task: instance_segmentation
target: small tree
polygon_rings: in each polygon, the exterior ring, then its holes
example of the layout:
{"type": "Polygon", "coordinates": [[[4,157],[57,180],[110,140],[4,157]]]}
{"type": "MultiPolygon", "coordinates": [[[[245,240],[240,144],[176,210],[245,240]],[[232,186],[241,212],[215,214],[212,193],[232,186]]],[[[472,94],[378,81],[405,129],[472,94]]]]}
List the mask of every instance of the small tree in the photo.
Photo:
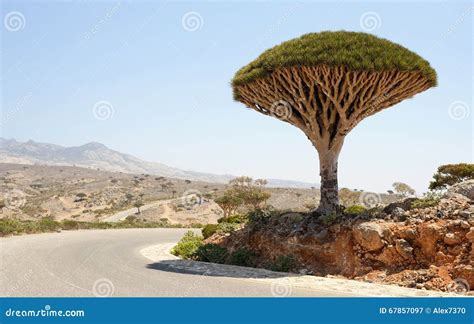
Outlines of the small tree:
{"type": "Polygon", "coordinates": [[[436,85],[437,79],[436,73],[427,61],[402,46],[366,33],[338,31],[306,34],[301,37],[285,42],[262,53],[259,57],[236,73],[232,81],[234,99],[263,114],[277,118],[301,129],[319,153],[321,184],[321,199],[317,211],[324,214],[337,211],[339,205],[337,171],[339,154],[343,145],[346,135],[364,119],[436,85]]]}
{"type": "Polygon", "coordinates": [[[400,182],[396,182],[392,184],[392,186],[397,194],[399,194],[404,197],[408,196],[409,195],[414,195],[416,191],[407,184],[400,182]]]}
{"type": "Polygon", "coordinates": [[[141,212],[140,208],[145,205],[144,204],[142,201],[137,201],[134,203],[134,207],[136,207],[138,211],[138,212],[136,213],[141,214],[141,212]]]}
{"type": "Polygon", "coordinates": [[[242,205],[243,201],[241,197],[235,190],[230,189],[226,191],[225,191],[223,195],[220,197],[214,200],[224,212],[224,218],[226,218],[234,214],[238,207],[242,205]]]}
{"type": "Polygon", "coordinates": [[[429,189],[432,190],[437,190],[444,189],[457,183],[465,181],[474,179],[474,164],[461,163],[459,164],[453,164],[443,165],[438,168],[437,172],[433,176],[434,180],[430,182],[429,189]]]}

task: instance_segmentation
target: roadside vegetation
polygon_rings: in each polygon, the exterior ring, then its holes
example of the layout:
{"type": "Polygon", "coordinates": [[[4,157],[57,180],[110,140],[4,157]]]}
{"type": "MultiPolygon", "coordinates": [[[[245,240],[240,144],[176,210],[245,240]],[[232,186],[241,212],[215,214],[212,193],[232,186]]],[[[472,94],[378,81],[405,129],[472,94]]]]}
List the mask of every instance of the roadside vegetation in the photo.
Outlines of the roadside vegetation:
{"type": "MultiPolygon", "coordinates": [[[[76,230],[99,229],[112,229],[135,228],[181,228],[186,227],[180,224],[171,224],[166,221],[154,222],[145,222],[136,220],[134,217],[130,217],[123,221],[114,223],[110,222],[101,222],[97,221],[93,222],[87,222],[71,220],[56,221],[51,218],[47,217],[39,220],[31,221],[24,221],[13,219],[0,219],[0,236],[28,234],[51,232],[55,232],[63,230],[76,230]]],[[[201,228],[203,224],[193,224],[189,227],[196,228],[201,228]]]]}

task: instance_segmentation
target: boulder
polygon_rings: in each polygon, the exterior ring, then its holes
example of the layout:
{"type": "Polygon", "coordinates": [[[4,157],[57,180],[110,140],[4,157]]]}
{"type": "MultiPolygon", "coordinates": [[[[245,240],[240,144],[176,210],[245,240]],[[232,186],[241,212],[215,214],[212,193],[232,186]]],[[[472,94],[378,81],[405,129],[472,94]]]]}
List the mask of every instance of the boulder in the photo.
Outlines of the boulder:
{"type": "Polygon", "coordinates": [[[384,245],[382,240],[383,236],[383,229],[381,225],[377,223],[367,222],[358,224],[353,231],[354,237],[357,243],[367,251],[373,251],[380,250],[384,245]]]}
{"type": "Polygon", "coordinates": [[[407,198],[402,201],[400,201],[388,204],[383,210],[384,212],[391,215],[395,208],[400,208],[404,210],[404,211],[412,209],[411,208],[411,206],[414,201],[418,199],[416,198],[407,198]]]}
{"type": "Polygon", "coordinates": [[[462,238],[461,238],[453,233],[446,233],[443,240],[445,244],[450,245],[456,245],[462,242],[462,238]]]}
{"type": "Polygon", "coordinates": [[[463,182],[456,184],[452,186],[448,189],[448,194],[453,194],[451,193],[460,194],[470,199],[470,200],[474,200],[474,180],[468,180],[463,182]]]}
{"type": "Polygon", "coordinates": [[[396,246],[395,244],[396,250],[404,259],[411,259],[413,256],[413,249],[410,244],[409,242],[404,239],[399,239],[397,240],[396,241],[396,246]]]}

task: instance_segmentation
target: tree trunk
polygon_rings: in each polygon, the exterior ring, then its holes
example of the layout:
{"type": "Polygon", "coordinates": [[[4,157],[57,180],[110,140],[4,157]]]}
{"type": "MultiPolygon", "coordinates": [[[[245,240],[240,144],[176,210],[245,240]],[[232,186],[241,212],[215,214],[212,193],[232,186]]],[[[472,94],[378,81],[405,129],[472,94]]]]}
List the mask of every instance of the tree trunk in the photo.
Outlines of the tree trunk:
{"type": "Polygon", "coordinates": [[[342,143],[341,145],[326,152],[319,153],[320,165],[321,186],[320,187],[320,203],[318,207],[315,211],[320,214],[329,214],[338,211],[339,207],[338,186],[337,174],[338,158],[342,143]]]}

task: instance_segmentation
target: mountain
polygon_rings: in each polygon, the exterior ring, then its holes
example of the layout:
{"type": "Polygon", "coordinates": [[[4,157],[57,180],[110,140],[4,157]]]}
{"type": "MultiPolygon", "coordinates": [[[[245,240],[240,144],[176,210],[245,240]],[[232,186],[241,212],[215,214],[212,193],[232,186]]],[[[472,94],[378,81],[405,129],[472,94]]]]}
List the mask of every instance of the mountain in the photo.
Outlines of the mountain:
{"type": "MultiPolygon", "coordinates": [[[[198,181],[214,182],[219,183],[226,183],[236,176],[230,175],[219,175],[178,169],[160,163],[143,161],[131,155],[122,153],[111,149],[103,144],[95,142],[88,143],[77,147],[65,147],[58,145],[46,143],[40,143],[30,140],[26,142],[20,142],[13,139],[8,139],[0,138],[0,163],[34,164],[60,166],[74,166],[98,169],[109,171],[139,174],[150,174],[160,176],[198,181]]],[[[320,186],[314,184],[290,180],[268,179],[268,186],[273,187],[307,188],[320,186]]]]}

